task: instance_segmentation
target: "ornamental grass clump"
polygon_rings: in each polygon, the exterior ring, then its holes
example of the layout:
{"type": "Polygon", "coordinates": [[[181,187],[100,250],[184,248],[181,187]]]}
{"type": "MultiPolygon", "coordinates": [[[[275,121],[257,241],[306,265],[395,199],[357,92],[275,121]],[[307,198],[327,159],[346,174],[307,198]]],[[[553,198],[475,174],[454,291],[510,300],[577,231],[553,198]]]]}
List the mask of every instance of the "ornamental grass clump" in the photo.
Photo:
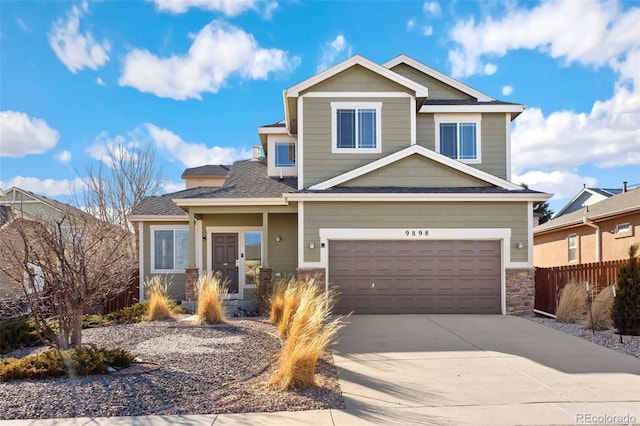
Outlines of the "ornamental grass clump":
{"type": "Polygon", "coordinates": [[[561,291],[556,312],[556,321],[566,323],[575,323],[584,319],[587,312],[587,294],[584,286],[576,282],[571,281],[561,291]]]}
{"type": "Polygon", "coordinates": [[[218,324],[226,322],[226,318],[222,300],[226,299],[228,292],[228,283],[223,280],[220,273],[209,273],[200,277],[196,285],[198,299],[197,308],[197,323],[202,324],[218,324]]]}
{"type": "Polygon", "coordinates": [[[612,316],[614,300],[613,290],[613,286],[608,286],[600,291],[593,301],[590,314],[586,317],[586,327],[598,330],[603,330],[610,329],[613,325],[613,321],[612,316]]]}
{"type": "MultiPolygon", "coordinates": [[[[295,311],[291,313],[289,325],[287,329],[287,338],[277,359],[278,368],[271,378],[268,383],[269,387],[282,390],[303,388],[315,386],[314,376],[319,358],[330,344],[338,331],[342,326],[342,318],[330,319],[334,301],[332,294],[328,294],[319,290],[315,279],[309,279],[304,281],[290,282],[288,288],[290,300],[289,306],[285,301],[285,306],[295,307],[295,311]]],[[[280,325],[285,321],[286,307],[280,325]]]]}
{"type": "Polygon", "coordinates": [[[284,308],[284,295],[286,290],[288,286],[288,282],[284,281],[279,281],[275,284],[270,300],[269,319],[268,321],[273,324],[279,324],[281,320],[284,308]]]}
{"type": "Polygon", "coordinates": [[[156,275],[145,281],[145,287],[149,301],[147,319],[150,321],[154,321],[170,319],[174,319],[174,314],[171,308],[171,302],[168,296],[168,289],[170,285],[163,276],[156,275]]]}

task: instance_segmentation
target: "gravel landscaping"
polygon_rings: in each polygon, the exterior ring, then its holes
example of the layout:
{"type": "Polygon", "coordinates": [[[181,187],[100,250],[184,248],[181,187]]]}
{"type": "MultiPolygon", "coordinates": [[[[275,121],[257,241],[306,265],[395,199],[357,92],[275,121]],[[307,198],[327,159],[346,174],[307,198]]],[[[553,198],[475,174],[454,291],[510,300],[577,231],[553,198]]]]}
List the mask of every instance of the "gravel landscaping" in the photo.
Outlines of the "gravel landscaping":
{"type": "Polygon", "coordinates": [[[579,337],[610,349],[636,357],[640,359],[640,336],[632,336],[622,335],[622,344],[620,341],[620,335],[616,334],[613,329],[598,331],[597,329],[594,334],[590,328],[586,328],[584,324],[563,323],[557,322],[553,318],[533,316],[525,318],[562,332],[579,337]]]}
{"type": "MultiPolygon", "coordinates": [[[[83,343],[122,348],[137,354],[140,362],[117,374],[68,379],[30,380],[0,383],[0,419],[36,419],[74,417],[157,415],[287,411],[345,407],[331,353],[326,353],[318,364],[316,378],[317,386],[306,390],[285,392],[267,389],[265,385],[274,368],[273,361],[281,346],[273,325],[259,320],[232,320],[228,324],[213,326],[193,326],[170,321],[122,325],[83,330],[83,343]]],[[[20,357],[34,349],[11,352],[1,357],[20,357]]]]}

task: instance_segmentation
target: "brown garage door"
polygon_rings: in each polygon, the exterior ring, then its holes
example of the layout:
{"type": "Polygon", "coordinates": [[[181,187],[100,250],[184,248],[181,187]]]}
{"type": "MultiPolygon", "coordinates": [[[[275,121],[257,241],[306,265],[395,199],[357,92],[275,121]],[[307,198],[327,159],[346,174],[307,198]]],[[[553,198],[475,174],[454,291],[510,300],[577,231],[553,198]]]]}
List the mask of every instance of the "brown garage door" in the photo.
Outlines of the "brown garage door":
{"type": "Polygon", "coordinates": [[[336,287],[339,293],[336,310],[342,313],[380,314],[403,313],[468,313],[501,314],[501,248],[499,241],[413,241],[329,241],[329,282],[332,287],[336,287]]]}

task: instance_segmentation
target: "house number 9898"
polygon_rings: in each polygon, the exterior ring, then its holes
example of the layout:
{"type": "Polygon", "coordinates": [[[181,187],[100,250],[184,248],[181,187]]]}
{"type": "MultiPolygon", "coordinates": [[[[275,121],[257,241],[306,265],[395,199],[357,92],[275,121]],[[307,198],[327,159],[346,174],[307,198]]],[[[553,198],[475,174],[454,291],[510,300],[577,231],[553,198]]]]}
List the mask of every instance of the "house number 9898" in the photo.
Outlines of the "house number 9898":
{"type": "Polygon", "coordinates": [[[405,236],[408,237],[425,237],[429,236],[429,231],[427,230],[405,230],[405,236]]]}

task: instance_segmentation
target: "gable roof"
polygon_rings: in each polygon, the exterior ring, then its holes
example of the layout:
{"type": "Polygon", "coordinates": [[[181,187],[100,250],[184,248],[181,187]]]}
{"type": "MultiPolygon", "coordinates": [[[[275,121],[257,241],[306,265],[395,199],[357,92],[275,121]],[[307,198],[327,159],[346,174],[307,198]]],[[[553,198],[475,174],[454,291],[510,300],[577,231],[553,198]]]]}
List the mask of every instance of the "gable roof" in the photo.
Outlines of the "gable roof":
{"type": "Polygon", "coordinates": [[[606,219],[617,216],[636,212],[640,214],[640,187],[619,194],[572,212],[564,214],[534,228],[534,234],[540,234],[546,232],[554,231],[559,229],[572,227],[583,224],[585,218],[590,221],[597,221],[606,219]]]}
{"type": "Polygon", "coordinates": [[[355,55],[299,83],[284,91],[286,97],[295,97],[299,96],[301,92],[321,82],[334,76],[343,71],[356,65],[359,65],[388,79],[414,91],[416,97],[428,97],[428,89],[412,80],[398,74],[385,67],[375,63],[359,55],[355,55]]]}
{"type": "Polygon", "coordinates": [[[68,212],[68,211],[79,214],[87,214],[87,213],[71,205],[37,194],[33,192],[16,187],[12,187],[3,193],[5,195],[0,197],[0,203],[4,205],[10,205],[19,204],[22,202],[18,200],[14,201],[8,198],[12,192],[20,193],[35,201],[42,203],[52,208],[61,212],[68,212]]]}
{"type": "MultiPolygon", "coordinates": [[[[566,213],[570,213],[585,206],[584,205],[576,206],[575,203],[586,195],[587,201],[592,197],[598,197],[604,199],[622,193],[622,189],[591,188],[584,187],[581,191],[577,194],[560,210],[554,215],[554,218],[560,217],[562,215],[566,213]]],[[[589,204],[594,204],[593,202],[589,204]]],[[[598,200],[597,202],[602,200],[598,200]]]]}
{"type": "Polygon", "coordinates": [[[196,167],[186,169],[181,176],[181,178],[196,177],[223,177],[227,175],[231,166],[225,165],[206,165],[202,166],[196,167]]]}
{"type": "Polygon", "coordinates": [[[418,145],[413,145],[355,169],[314,185],[308,188],[312,190],[326,190],[371,172],[415,154],[419,155],[468,175],[481,180],[498,187],[510,190],[520,190],[522,187],[458,161],[418,145]]]}
{"type": "Polygon", "coordinates": [[[402,63],[406,64],[421,72],[445,83],[477,99],[478,101],[483,102],[495,101],[495,99],[453,78],[434,69],[403,54],[383,64],[383,67],[390,69],[402,63]]]}

